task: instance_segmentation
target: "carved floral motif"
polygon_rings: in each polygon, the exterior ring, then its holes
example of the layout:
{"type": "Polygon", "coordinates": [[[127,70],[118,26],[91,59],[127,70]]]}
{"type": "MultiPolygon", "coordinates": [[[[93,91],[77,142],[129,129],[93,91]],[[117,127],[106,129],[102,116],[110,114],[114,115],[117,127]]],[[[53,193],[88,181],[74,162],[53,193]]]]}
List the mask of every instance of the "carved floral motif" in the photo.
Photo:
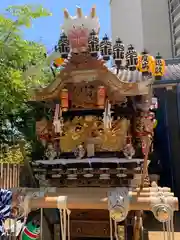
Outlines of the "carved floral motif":
{"type": "Polygon", "coordinates": [[[104,124],[102,119],[94,116],[88,116],[84,118],[80,117],[75,117],[72,122],[68,122],[68,121],[64,123],[64,136],[60,137],[60,146],[62,152],[73,152],[79,145],[84,144],[86,148],[86,146],[90,138],[92,143],[94,141],[96,151],[119,151],[123,148],[129,126],[129,122],[126,118],[112,121],[112,129],[104,129],[104,124]]]}
{"type": "Polygon", "coordinates": [[[94,85],[88,84],[82,84],[84,85],[76,84],[78,85],[73,85],[69,87],[71,94],[72,107],[75,108],[93,108],[96,106],[97,102],[97,90],[94,85]]]}

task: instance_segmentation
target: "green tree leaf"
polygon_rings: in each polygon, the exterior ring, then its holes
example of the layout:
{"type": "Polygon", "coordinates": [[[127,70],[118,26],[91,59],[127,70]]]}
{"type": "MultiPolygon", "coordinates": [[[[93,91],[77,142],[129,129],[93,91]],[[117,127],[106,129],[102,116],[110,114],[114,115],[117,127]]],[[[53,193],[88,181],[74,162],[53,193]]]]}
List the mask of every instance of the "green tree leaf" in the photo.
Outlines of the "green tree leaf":
{"type": "MultiPolygon", "coordinates": [[[[25,140],[28,145],[28,149],[33,146],[35,138],[35,120],[32,108],[26,104],[30,93],[33,88],[38,86],[45,85],[50,82],[53,76],[50,73],[49,69],[42,69],[40,76],[36,76],[24,78],[24,71],[28,68],[37,64],[41,64],[44,65],[46,49],[44,45],[36,42],[24,40],[23,37],[22,27],[31,27],[32,20],[41,17],[47,17],[51,15],[49,11],[40,6],[24,5],[26,6],[10,6],[6,11],[11,14],[11,18],[1,14],[0,17],[0,100],[0,147],[6,144],[10,146],[16,143],[20,140],[25,140]]],[[[13,162],[16,157],[18,162],[22,160],[18,149],[14,150],[9,150],[4,152],[2,157],[5,162],[13,162]]],[[[1,150],[0,153],[2,155],[1,150]]]]}

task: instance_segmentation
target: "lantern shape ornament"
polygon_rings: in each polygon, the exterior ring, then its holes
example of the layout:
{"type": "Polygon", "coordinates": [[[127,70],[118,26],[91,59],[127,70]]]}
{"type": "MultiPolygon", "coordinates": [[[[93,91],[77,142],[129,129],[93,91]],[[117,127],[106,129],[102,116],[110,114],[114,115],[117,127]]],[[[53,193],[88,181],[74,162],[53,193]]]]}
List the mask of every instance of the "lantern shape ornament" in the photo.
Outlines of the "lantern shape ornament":
{"type": "Polygon", "coordinates": [[[117,38],[113,47],[113,58],[115,61],[115,65],[116,63],[117,67],[120,67],[122,64],[122,62],[125,56],[125,49],[124,45],[121,40],[120,38],[117,38]]]}
{"type": "Polygon", "coordinates": [[[58,44],[58,48],[62,58],[67,59],[68,57],[68,55],[70,51],[69,41],[68,38],[65,33],[62,33],[59,40],[58,44]]]}
{"type": "Polygon", "coordinates": [[[99,48],[99,39],[95,31],[96,30],[92,30],[88,39],[88,45],[89,51],[92,57],[96,57],[98,56],[99,48]]]}
{"type": "Polygon", "coordinates": [[[138,58],[138,62],[137,67],[138,70],[144,74],[142,75],[149,75],[151,72],[152,74],[152,70],[154,59],[152,56],[150,56],[147,50],[144,50],[138,58]]]}
{"type": "Polygon", "coordinates": [[[112,55],[112,44],[107,35],[106,33],[105,35],[100,43],[100,52],[104,60],[107,61],[109,60],[111,55],[112,55]]]}
{"type": "Polygon", "coordinates": [[[165,62],[163,58],[162,60],[162,57],[159,52],[156,56],[153,64],[152,73],[155,78],[155,79],[160,80],[161,80],[162,76],[165,74],[165,62]]]}
{"type": "Polygon", "coordinates": [[[69,97],[68,90],[66,89],[62,89],[61,92],[61,108],[63,112],[67,111],[69,106],[69,97]]]}
{"type": "Polygon", "coordinates": [[[126,62],[126,67],[131,71],[135,71],[136,69],[136,68],[138,61],[138,56],[137,52],[131,43],[128,47],[128,49],[125,56],[126,62]]]}

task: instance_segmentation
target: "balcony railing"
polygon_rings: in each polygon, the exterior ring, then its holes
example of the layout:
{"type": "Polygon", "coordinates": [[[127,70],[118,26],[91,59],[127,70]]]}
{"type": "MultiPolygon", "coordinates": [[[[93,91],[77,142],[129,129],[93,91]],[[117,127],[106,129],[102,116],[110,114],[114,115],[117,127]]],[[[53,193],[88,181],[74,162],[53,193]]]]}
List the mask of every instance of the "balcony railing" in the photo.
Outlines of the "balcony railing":
{"type": "Polygon", "coordinates": [[[180,44],[180,37],[177,37],[175,40],[175,44],[176,46],[180,44]]]}
{"type": "Polygon", "coordinates": [[[176,27],[175,30],[174,34],[177,35],[178,33],[179,31],[180,33],[180,25],[176,27]]]}
{"type": "Polygon", "coordinates": [[[174,23],[178,20],[180,19],[180,13],[178,13],[174,18],[173,24],[174,23]]]}
{"type": "Polygon", "coordinates": [[[176,53],[176,57],[179,57],[180,55],[180,48],[178,49],[177,49],[176,53]]]}
{"type": "Polygon", "coordinates": [[[180,8],[180,4],[178,3],[177,5],[172,8],[171,9],[172,16],[173,14],[175,16],[177,14],[178,14],[180,8]]]}

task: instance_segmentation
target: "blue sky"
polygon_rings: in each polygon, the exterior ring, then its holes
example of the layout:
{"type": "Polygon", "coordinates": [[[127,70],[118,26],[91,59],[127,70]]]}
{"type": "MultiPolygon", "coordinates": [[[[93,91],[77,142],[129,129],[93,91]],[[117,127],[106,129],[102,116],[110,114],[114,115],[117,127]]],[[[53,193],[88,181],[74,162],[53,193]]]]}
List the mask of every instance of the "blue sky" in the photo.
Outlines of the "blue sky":
{"type": "Polygon", "coordinates": [[[24,38],[37,41],[42,41],[46,45],[49,50],[55,45],[58,40],[60,32],[60,26],[63,22],[63,9],[66,7],[71,15],[75,15],[76,5],[80,6],[83,10],[84,14],[89,14],[92,6],[96,4],[97,14],[100,20],[101,27],[100,36],[101,38],[106,32],[109,36],[111,35],[110,24],[110,15],[109,0],[0,0],[0,12],[3,12],[4,9],[10,5],[37,4],[43,5],[46,8],[52,13],[52,17],[43,18],[33,21],[32,29],[26,29],[24,32],[24,38]]]}

